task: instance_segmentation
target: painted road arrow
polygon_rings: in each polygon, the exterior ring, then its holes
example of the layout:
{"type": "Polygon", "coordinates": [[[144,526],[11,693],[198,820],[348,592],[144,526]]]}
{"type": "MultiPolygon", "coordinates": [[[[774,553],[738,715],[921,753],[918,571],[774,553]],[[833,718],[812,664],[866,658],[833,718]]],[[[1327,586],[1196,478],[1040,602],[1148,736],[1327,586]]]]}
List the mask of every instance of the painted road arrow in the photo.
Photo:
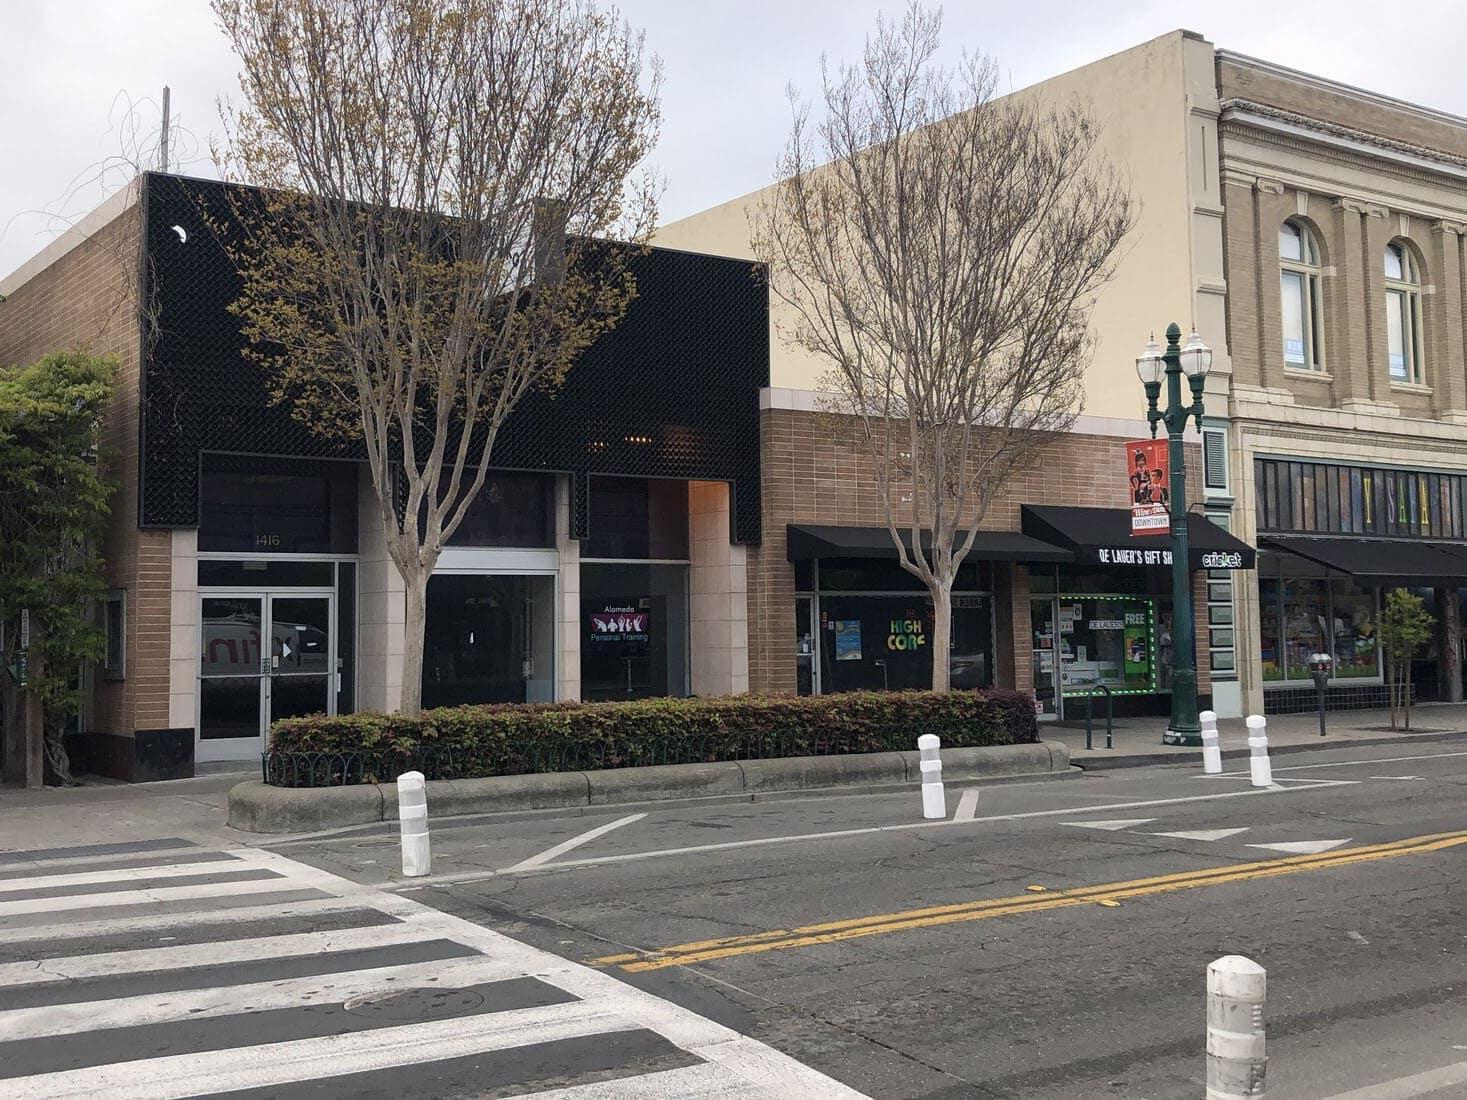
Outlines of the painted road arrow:
{"type": "Polygon", "coordinates": [[[1117,831],[1150,823],[1155,819],[1125,819],[1079,822],[1063,822],[1064,825],[1109,831],[1117,831]]]}
{"type": "Polygon", "coordinates": [[[1265,844],[1250,844],[1249,847],[1267,850],[1304,855],[1321,853],[1348,843],[1351,838],[1340,839],[1289,842],[1265,844]]]}
{"type": "Polygon", "coordinates": [[[1202,841],[1216,841],[1248,831],[1248,827],[1153,833],[1148,835],[1172,838],[1202,841]]]}

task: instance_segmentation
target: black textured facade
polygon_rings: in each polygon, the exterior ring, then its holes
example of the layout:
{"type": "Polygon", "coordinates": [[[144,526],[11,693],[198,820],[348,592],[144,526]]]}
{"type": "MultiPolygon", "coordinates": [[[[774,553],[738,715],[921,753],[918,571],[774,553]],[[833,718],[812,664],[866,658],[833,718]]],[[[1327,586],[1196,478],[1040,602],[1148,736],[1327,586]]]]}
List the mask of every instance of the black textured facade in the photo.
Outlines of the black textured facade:
{"type": "MultiPolygon", "coordinates": [[[[595,474],[730,482],[732,489],[731,538],[749,544],[760,539],[759,393],[769,382],[767,291],[761,268],[744,261],[653,248],[631,262],[639,293],[620,323],[585,353],[554,394],[529,394],[502,428],[492,456],[495,468],[570,474],[572,535],[581,539],[590,535],[590,477],[595,474]]],[[[152,285],[144,347],[140,465],[139,524],[144,527],[192,527],[198,525],[201,456],[206,452],[285,457],[307,461],[359,459],[355,447],[321,438],[271,399],[260,368],[246,359],[239,324],[228,308],[239,289],[238,276],[214,228],[229,210],[223,183],[148,173],[145,179],[144,261],[152,285]]]]}

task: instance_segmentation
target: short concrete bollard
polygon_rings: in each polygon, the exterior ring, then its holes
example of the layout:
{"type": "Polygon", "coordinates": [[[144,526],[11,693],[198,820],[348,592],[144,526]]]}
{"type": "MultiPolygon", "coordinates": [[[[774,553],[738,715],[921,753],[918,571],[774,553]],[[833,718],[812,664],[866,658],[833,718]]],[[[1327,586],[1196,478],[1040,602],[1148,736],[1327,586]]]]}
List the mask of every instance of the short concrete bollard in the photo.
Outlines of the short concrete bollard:
{"type": "Polygon", "coordinates": [[[1222,772],[1222,762],[1216,712],[1208,710],[1200,713],[1199,717],[1203,747],[1203,755],[1204,773],[1209,774],[1218,774],[1222,772]]]}
{"type": "Polygon", "coordinates": [[[397,781],[403,876],[414,877],[429,875],[431,867],[430,840],[428,830],[425,778],[422,773],[414,771],[402,774],[397,781]]]}
{"type": "Polygon", "coordinates": [[[917,745],[920,752],[920,766],[922,786],[923,819],[945,819],[946,813],[945,792],[941,776],[940,739],[937,735],[925,734],[918,738],[917,745]]]}
{"type": "Polygon", "coordinates": [[[1216,960],[1207,967],[1206,1100],[1251,1100],[1265,1097],[1266,1050],[1263,1013],[1266,991],[1266,970],[1257,963],[1243,956],[1229,955],[1216,960]]]}
{"type": "Polygon", "coordinates": [[[1251,784],[1255,787],[1268,787],[1272,785],[1271,766],[1268,754],[1268,743],[1266,733],[1266,718],[1261,715],[1252,715],[1247,717],[1246,722],[1249,734],[1251,784]]]}

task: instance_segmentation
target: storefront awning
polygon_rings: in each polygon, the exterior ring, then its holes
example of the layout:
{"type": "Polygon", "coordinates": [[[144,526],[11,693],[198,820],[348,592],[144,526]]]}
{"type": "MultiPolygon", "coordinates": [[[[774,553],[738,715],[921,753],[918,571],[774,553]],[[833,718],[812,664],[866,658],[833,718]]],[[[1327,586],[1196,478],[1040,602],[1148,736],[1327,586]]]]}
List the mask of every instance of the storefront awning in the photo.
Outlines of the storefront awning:
{"type": "MultiPolygon", "coordinates": [[[[787,528],[787,559],[793,562],[831,558],[895,559],[896,553],[889,531],[883,527],[829,526],[789,524],[787,528]]],[[[1006,531],[980,531],[968,556],[972,561],[1009,561],[1043,563],[1067,563],[1075,560],[1072,552],[1023,533],[1006,531]]],[[[903,530],[904,541],[910,548],[910,534],[903,530]]]]}
{"type": "Polygon", "coordinates": [[[1328,537],[1297,535],[1262,535],[1259,540],[1261,547],[1291,553],[1335,571],[1366,580],[1404,582],[1449,581],[1454,587],[1467,581],[1467,544],[1434,542],[1425,539],[1328,537]]]}
{"type": "MultiPolygon", "coordinates": [[[[1130,510],[1122,508],[1110,508],[1022,505],[1021,526],[1026,535],[1072,550],[1078,562],[1112,566],[1171,567],[1170,539],[1165,535],[1132,536],[1130,510]]],[[[1188,513],[1189,567],[1195,569],[1252,569],[1255,565],[1255,550],[1198,513],[1188,513]]]]}

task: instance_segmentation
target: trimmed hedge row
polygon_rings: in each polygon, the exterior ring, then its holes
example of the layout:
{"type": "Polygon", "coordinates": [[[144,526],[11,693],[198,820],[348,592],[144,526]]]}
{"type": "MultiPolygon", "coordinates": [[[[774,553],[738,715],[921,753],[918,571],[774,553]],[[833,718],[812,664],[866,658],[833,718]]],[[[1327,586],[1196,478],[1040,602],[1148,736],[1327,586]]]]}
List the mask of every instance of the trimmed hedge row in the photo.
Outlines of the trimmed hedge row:
{"type": "Polygon", "coordinates": [[[951,748],[1038,742],[1038,734],[1032,698],[1010,691],[957,691],[945,694],[927,692],[845,693],[817,697],[743,696],[594,703],[476,705],[430,710],[415,718],[376,713],[290,718],[272,724],[269,756],[279,759],[295,754],[353,756],[388,762],[363,772],[362,781],[390,778],[391,761],[429,758],[442,763],[442,777],[464,778],[671,763],[707,762],[913,749],[918,735],[934,732],[951,748]]]}

